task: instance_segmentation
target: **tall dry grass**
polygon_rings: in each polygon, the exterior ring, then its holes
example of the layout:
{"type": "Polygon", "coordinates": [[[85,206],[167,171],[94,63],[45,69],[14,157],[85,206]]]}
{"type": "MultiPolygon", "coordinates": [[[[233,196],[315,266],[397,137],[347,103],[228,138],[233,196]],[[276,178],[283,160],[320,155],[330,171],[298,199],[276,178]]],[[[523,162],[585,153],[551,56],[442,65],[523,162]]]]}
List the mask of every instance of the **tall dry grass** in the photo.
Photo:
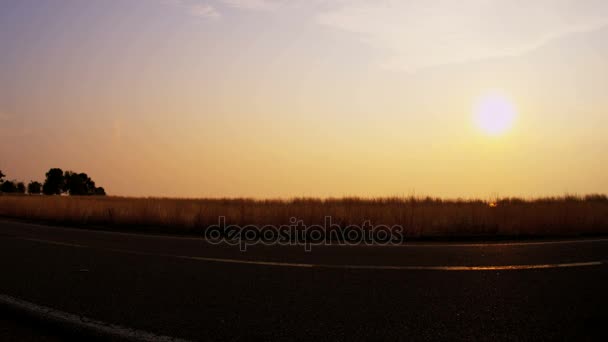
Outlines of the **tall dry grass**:
{"type": "Polygon", "coordinates": [[[488,202],[479,200],[445,200],[429,198],[388,198],[366,199],[361,198],[268,200],[234,199],[179,199],[100,197],[26,196],[5,196],[0,196],[0,216],[78,226],[102,226],[106,229],[123,229],[172,233],[201,233],[204,228],[217,223],[220,216],[224,216],[228,224],[248,225],[288,225],[292,216],[302,220],[307,224],[323,224],[326,216],[331,216],[334,223],[344,226],[351,224],[360,225],[368,219],[373,224],[398,225],[404,226],[407,237],[445,237],[478,235],[501,236],[565,236],[608,233],[608,199],[603,194],[581,197],[571,196],[525,200],[519,199],[500,199],[493,208],[488,202]]]}

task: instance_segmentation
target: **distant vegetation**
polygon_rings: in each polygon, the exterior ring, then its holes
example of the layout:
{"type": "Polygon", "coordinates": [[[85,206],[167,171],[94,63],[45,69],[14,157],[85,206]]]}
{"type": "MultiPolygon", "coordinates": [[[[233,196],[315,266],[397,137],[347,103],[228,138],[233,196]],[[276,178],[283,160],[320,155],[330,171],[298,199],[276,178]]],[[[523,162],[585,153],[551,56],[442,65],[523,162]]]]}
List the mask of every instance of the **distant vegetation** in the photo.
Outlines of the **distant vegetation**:
{"type": "Polygon", "coordinates": [[[608,235],[608,197],[602,194],[531,199],[506,198],[489,201],[477,200],[449,200],[434,198],[379,198],[373,199],[351,198],[329,199],[299,198],[288,200],[220,199],[173,199],[102,197],[106,193],[86,174],[53,168],[46,173],[44,182],[31,181],[27,186],[22,182],[4,180],[6,176],[0,170],[0,193],[5,194],[29,194],[33,196],[0,196],[0,216],[80,226],[102,226],[106,228],[186,234],[201,234],[207,228],[218,223],[219,217],[224,216],[226,224],[265,226],[289,225],[292,216],[308,225],[323,225],[327,216],[331,216],[333,223],[343,227],[353,224],[360,225],[367,221],[374,225],[399,225],[405,228],[407,238],[487,236],[570,236],[596,234],[608,235]]]}
{"type": "MultiPolygon", "coordinates": [[[[146,198],[38,196],[0,196],[0,216],[84,227],[98,226],[109,229],[201,235],[206,228],[217,223],[220,216],[225,216],[226,224],[249,225],[289,225],[292,217],[303,220],[306,225],[323,225],[326,216],[331,216],[333,223],[345,227],[351,224],[360,225],[368,219],[372,225],[399,225],[404,226],[407,238],[494,236],[511,237],[601,235],[608,235],[608,198],[604,195],[590,195],[585,197],[574,196],[534,199],[505,198],[492,201],[472,200],[449,200],[430,198],[391,198],[363,199],[357,198],[321,199],[262,200],[240,199],[168,199],[146,198]]],[[[55,175],[60,179],[58,170],[55,175]]]]}
{"type": "Polygon", "coordinates": [[[44,182],[31,181],[26,187],[25,183],[14,180],[5,180],[6,175],[0,171],[0,193],[11,194],[24,194],[37,195],[43,194],[46,195],[57,195],[66,194],[74,196],[101,195],[106,195],[104,187],[96,187],[95,182],[85,173],[78,173],[71,171],[64,171],[58,168],[52,168],[46,174],[46,178],[44,182]]]}

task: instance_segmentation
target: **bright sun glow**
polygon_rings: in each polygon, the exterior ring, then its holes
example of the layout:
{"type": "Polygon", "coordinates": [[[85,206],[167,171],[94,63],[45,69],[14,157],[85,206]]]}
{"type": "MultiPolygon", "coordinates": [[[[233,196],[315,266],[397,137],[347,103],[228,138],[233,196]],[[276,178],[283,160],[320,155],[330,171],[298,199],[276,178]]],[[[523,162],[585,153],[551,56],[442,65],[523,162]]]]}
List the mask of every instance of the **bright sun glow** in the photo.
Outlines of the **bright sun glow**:
{"type": "Polygon", "coordinates": [[[516,116],[516,111],[511,101],[505,95],[495,92],[480,97],[475,104],[474,109],[474,120],[477,127],[486,134],[492,136],[497,136],[502,135],[509,131],[513,126],[516,116]]]}

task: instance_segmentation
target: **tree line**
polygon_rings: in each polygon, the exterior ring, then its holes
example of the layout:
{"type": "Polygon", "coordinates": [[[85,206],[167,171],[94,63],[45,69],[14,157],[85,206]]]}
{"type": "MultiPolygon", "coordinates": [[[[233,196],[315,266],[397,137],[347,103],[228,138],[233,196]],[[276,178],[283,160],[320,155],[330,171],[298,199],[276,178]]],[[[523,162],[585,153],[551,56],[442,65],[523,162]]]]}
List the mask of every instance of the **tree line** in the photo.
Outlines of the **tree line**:
{"type": "Polygon", "coordinates": [[[26,186],[24,182],[19,182],[15,180],[5,180],[6,175],[0,170],[0,192],[4,193],[23,194],[27,193],[33,195],[57,195],[66,194],[74,196],[86,196],[91,195],[106,196],[104,187],[97,187],[94,181],[85,173],[79,173],[71,171],[64,171],[59,168],[52,168],[45,174],[46,178],[43,184],[37,181],[32,181],[26,186]]]}

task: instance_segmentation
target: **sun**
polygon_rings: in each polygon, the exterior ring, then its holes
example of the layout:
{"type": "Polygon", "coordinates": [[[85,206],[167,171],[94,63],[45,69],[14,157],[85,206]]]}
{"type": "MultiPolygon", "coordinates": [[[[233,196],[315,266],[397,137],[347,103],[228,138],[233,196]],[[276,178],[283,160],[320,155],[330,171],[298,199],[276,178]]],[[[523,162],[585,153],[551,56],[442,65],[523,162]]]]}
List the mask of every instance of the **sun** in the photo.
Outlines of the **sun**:
{"type": "Polygon", "coordinates": [[[499,136],[503,135],[512,129],[517,115],[517,112],[513,104],[506,95],[499,92],[490,92],[480,97],[475,103],[473,109],[474,121],[475,125],[485,134],[491,136],[499,136]]]}

